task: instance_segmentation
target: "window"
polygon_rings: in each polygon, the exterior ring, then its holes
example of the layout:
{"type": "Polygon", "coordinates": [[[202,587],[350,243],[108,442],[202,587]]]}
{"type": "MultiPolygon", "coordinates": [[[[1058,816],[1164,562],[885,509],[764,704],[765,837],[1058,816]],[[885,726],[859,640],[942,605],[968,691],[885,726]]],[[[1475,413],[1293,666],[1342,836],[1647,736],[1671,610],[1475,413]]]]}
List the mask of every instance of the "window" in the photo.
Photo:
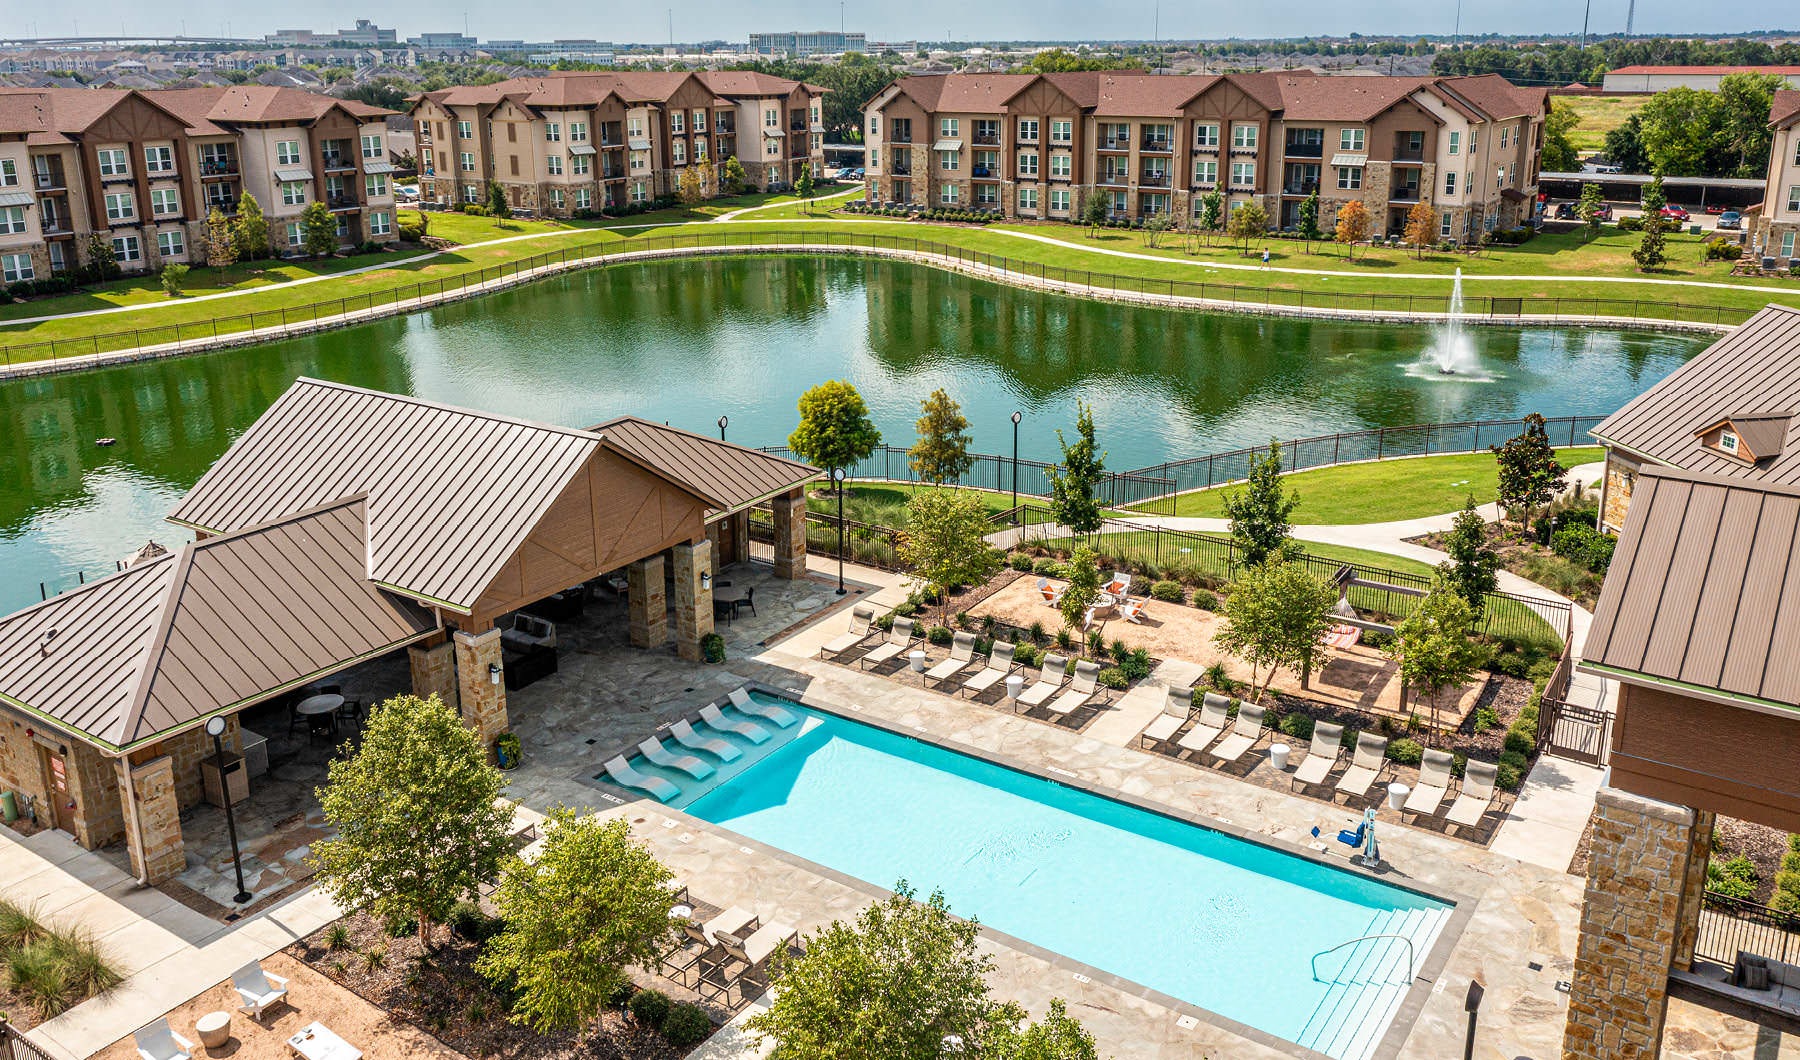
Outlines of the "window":
{"type": "Polygon", "coordinates": [[[871,115],[868,120],[868,134],[870,138],[874,138],[879,135],[880,123],[880,119],[879,115],[871,115]]]}
{"type": "Polygon", "coordinates": [[[1052,189],[1049,194],[1049,208],[1052,213],[1066,213],[1070,210],[1071,192],[1066,189],[1052,189]]]}
{"type": "Polygon", "coordinates": [[[360,139],[362,157],[366,160],[385,160],[385,155],[381,134],[364,134],[360,139]]]}
{"type": "Polygon", "coordinates": [[[26,230],[26,214],[24,206],[16,207],[0,208],[0,234],[23,234],[26,230]]]}
{"type": "Polygon", "coordinates": [[[1360,190],[1362,186],[1363,172],[1363,167],[1357,166],[1340,166],[1336,168],[1337,178],[1337,186],[1339,190],[1360,190]]]}
{"type": "Polygon", "coordinates": [[[1238,124],[1232,127],[1232,148],[1237,149],[1256,149],[1258,140],[1258,127],[1254,125],[1238,124]]]}
{"type": "Polygon", "coordinates": [[[1476,153],[1479,149],[1479,130],[1471,129],[1469,132],[1469,142],[1468,149],[1470,154],[1476,153]]]}
{"type": "Polygon", "coordinates": [[[1018,208],[1022,210],[1037,211],[1040,194],[1036,188],[1023,188],[1018,190],[1018,208]]]}
{"type": "Polygon", "coordinates": [[[544,127],[545,131],[545,140],[548,142],[561,142],[561,128],[560,123],[554,122],[546,122],[544,127]]]}
{"type": "Polygon", "coordinates": [[[1796,232],[1791,230],[1783,233],[1781,245],[1781,256],[1792,259],[1795,255],[1796,241],[1796,232]]]}
{"type": "Polygon", "coordinates": [[[954,118],[941,118],[940,123],[940,138],[953,138],[959,136],[960,119],[954,118]]]}
{"type": "Polygon", "coordinates": [[[880,152],[878,148],[870,147],[868,150],[868,168],[873,169],[880,169],[880,152]]]}
{"type": "Polygon", "coordinates": [[[1444,193],[1447,197],[1456,195],[1457,181],[1456,183],[1457,173],[1454,171],[1447,171],[1445,175],[1444,193]]]}
{"type": "Polygon", "coordinates": [[[365,193],[368,198],[385,197],[389,192],[387,176],[383,174],[370,174],[365,176],[365,193]]]}
{"type": "Polygon", "coordinates": [[[163,146],[144,147],[146,173],[168,173],[174,171],[173,152],[172,147],[163,146]]]}
{"type": "Polygon", "coordinates": [[[630,195],[632,202],[644,202],[648,200],[649,196],[647,183],[643,181],[636,181],[632,183],[630,195]]]}
{"type": "Polygon", "coordinates": [[[569,127],[570,141],[576,143],[585,143],[588,139],[588,127],[586,122],[570,122],[569,127]]]}
{"type": "Polygon", "coordinates": [[[59,242],[52,242],[46,245],[52,273],[58,273],[64,270],[67,265],[63,249],[63,244],[59,242]]]}
{"type": "Polygon", "coordinates": [[[150,191],[152,215],[159,216],[177,214],[180,210],[178,189],[169,188],[160,188],[150,191]]]}
{"type": "Polygon", "coordinates": [[[1219,145],[1219,125],[1215,123],[1202,123],[1195,126],[1195,148],[1205,150],[1216,150],[1219,145]]]}
{"type": "Polygon", "coordinates": [[[283,204],[288,206],[303,205],[307,202],[306,189],[306,183],[298,181],[287,181],[280,184],[282,200],[283,204]]]}
{"type": "Polygon", "coordinates": [[[1051,136],[1052,142],[1060,144],[1068,144],[1072,142],[1072,121],[1066,120],[1052,120],[1051,125],[1051,136]]]}
{"type": "Polygon", "coordinates": [[[953,184],[945,184],[940,186],[940,202],[949,205],[956,205],[959,201],[959,189],[957,185],[953,184]]]}
{"type": "Polygon", "coordinates": [[[1358,128],[1345,128],[1340,131],[1340,139],[1339,150],[1349,152],[1362,152],[1365,147],[1365,130],[1358,128]]]}
{"type": "Polygon", "coordinates": [[[291,165],[299,165],[301,161],[299,142],[295,140],[277,141],[276,148],[277,164],[286,166],[291,165]]]}
{"type": "Polygon", "coordinates": [[[1196,161],[1194,181],[1198,185],[1216,185],[1218,176],[1218,164],[1216,160],[1196,161]]]}
{"type": "Polygon", "coordinates": [[[106,218],[111,222],[129,221],[135,217],[135,207],[133,195],[128,192],[106,194],[105,199],[106,218]]]}
{"type": "Polygon", "coordinates": [[[959,168],[959,152],[946,150],[938,152],[940,163],[940,167],[943,171],[952,172],[959,168]]]}
{"type": "Polygon", "coordinates": [[[457,136],[462,139],[467,139],[472,138],[473,132],[472,121],[460,120],[456,123],[457,127],[457,136]]]}
{"type": "Polygon", "coordinates": [[[1123,191],[1110,191],[1109,195],[1110,211],[1116,214],[1124,214],[1127,210],[1127,194],[1123,191]]]}
{"type": "Polygon", "coordinates": [[[1231,183],[1234,187],[1252,186],[1255,182],[1255,162],[1232,162],[1231,183]]]}
{"type": "Polygon", "coordinates": [[[1500,131],[1499,146],[1502,150],[1506,149],[1509,145],[1509,136],[1511,129],[1510,127],[1502,127],[1500,131]]]}
{"type": "Polygon", "coordinates": [[[643,134],[643,117],[629,117],[627,120],[627,126],[628,136],[634,138],[641,138],[643,134]]]}
{"type": "Polygon", "coordinates": [[[134,235],[115,236],[111,241],[116,259],[121,263],[137,262],[141,260],[141,250],[138,237],[134,235]]]}
{"type": "Polygon", "coordinates": [[[591,189],[585,187],[576,189],[574,202],[577,209],[586,209],[590,208],[592,200],[592,194],[591,189]]]}
{"type": "Polygon", "coordinates": [[[631,156],[630,165],[632,170],[640,170],[648,168],[648,151],[632,151],[631,156]]]}
{"type": "Polygon", "coordinates": [[[1071,176],[1072,156],[1067,154],[1053,154],[1050,159],[1050,177],[1055,178],[1067,179],[1071,176]]]}
{"type": "Polygon", "coordinates": [[[547,171],[549,175],[558,176],[563,173],[563,160],[561,154],[551,154],[546,157],[547,171]]]}
{"type": "Polygon", "coordinates": [[[705,130],[706,124],[705,110],[701,109],[694,109],[691,114],[691,129],[697,133],[705,130]]]}
{"type": "Polygon", "coordinates": [[[1448,134],[1448,154],[1454,156],[1459,154],[1460,148],[1461,133],[1458,131],[1450,131],[1448,134]]]}
{"type": "Polygon", "coordinates": [[[463,172],[475,172],[475,156],[473,152],[460,152],[460,167],[463,172]]]}
{"type": "Polygon", "coordinates": [[[1029,119],[1021,118],[1019,122],[1019,140],[1027,142],[1037,142],[1039,135],[1039,123],[1037,119],[1029,119]]]}
{"type": "Polygon", "coordinates": [[[1795,164],[1800,165],[1800,135],[1794,135],[1794,141],[1795,147],[1793,160],[1795,164]]]}
{"type": "Polygon", "coordinates": [[[765,128],[779,128],[780,122],[780,113],[778,109],[772,108],[765,108],[764,113],[764,124],[765,128]]]}
{"type": "Polygon", "coordinates": [[[975,186],[975,201],[978,205],[987,206],[997,206],[999,202],[999,187],[990,183],[975,186]]]}
{"type": "Polygon", "coordinates": [[[185,255],[185,244],[183,233],[178,230],[159,232],[158,237],[159,254],[163,257],[178,257],[185,255]]]}
{"type": "Polygon", "coordinates": [[[571,157],[571,166],[573,174],[584,176],[590,173],[592,157],[587,155],[577,155],[571,157]]]}
{"type": "Polygon", "coordinates": [[[302,225],[298,222],[290,222],[285,225],[284,231],[288,246],[293,247],[302,246],[304,237],[302,225]]]}
{"type": "Polygon", "coordinates": [[[14,160],[8,159],[0,159],[0,186],[17,186],[19,180],[14,160]]]}
{"type": "Polygon", "coordinates": [[[1788,212],[1800,212],[1800,185],[1792,186],[1788,189],[1786,208],[1788,212]]]}
{"type": "Polygon", "coordinates": [[[681,111],[676,111],[671,114],[670,121],[671,130],[673,134],[679,135],[685,133],[685,112],[681,111]]]}
{"type": "Polygon", "coordinates": [[[684,164],[686,160],[686,141],[682,140],[672,141],[672,160],[674,164],[679,165],[684,164]]]}
{"type": "Polygon", "coordinates": [[[392,232],[392,223],[391,214],[386,211],[374,211],[369,214],[369,234],[374,235],[386,235],[392,232]]]}
{"type": "Polygon", "coordinates": [[[122,149],[101,149],[97,153],[100,172],[103,177],[129,176],[129,169],[126,152],[122,149]]]}
{"type": "Polygon", "coordinates": [[[552,207],[559,210],[564,208],[566,201],[563,189],[559,188],[551,188],[549,191],[549,199],[552,207]]]}
{"type": "Polygon", "coordinates": [[[1036,152],[1021,152],[1019,156],[1019,176],[1034,178],[1038,175],[1039,167],[1039,160],[1036,152]]]}
{"type": "Polygon", "coordinates": [[[0,280],[9,284],[32,280],[35,274],[31,258],[28,254],[14,254],[0,255],[0,280]]]}
{"type": "Polygon", "coordinates": [[[483,194],[482,190],[478,185],[468,184],[463,187],[463,200],[467,203],[479,203],[483,201],[483,194]]]}
{"type": "Polygon", "coordinates": [[[1735,455],[1739,452],[1739,440],[1736,434],[1730,429],[1724,429],[1719,436],[1719,448],[1725,452],[1735,455]]]}

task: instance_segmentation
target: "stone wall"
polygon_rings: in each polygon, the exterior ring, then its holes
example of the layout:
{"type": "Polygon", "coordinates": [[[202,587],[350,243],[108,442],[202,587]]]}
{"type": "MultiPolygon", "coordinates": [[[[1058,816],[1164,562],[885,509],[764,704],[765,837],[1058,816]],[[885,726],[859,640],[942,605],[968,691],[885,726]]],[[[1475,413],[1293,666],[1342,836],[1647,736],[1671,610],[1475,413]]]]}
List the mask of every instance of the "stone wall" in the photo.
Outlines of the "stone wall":
{"type": "Polygon", "coordinates": [[[701,660],[700,640],[714,631],[713,592],[710,584],[702,585],[703,576],[710,575],[713,569],[711,541],[704,539],[696,543],[675,546],[672,551],[674,606],[676,621],[676,648],[681,658],[695,663],[701,660]]]}
{"type": "Polygon", "coordinates": [[[416,645],[409,647],[408,652],[413,694],[425,699],[434,694],[454,710],[460,710],[454,649],[449,640],[433,645],[416,645]]]}
{"type": "Polygon", "coordinates": [[[1628,512],[1633,489],[1638,475],[1638,465],[1615,452],[1609,450],[1606,462],[1601,515],[1602,528],[1616,532],[1623,527],[1628,512]]]}
{"type": "Polygon", "coordinates": [[[490,676],[490,666],[502,664],[501,631],[495,627],[477,634],[458,631],[453,638],[459,684],[460,713],[465,723],[476,731],[483,745],[491,754],[493,741],[509,728],[506,693],[503,680],[497,684],[490,676]]]}
{"type": "Polygon", "coordinates": [[[773,517],[774,542],[773,549],[774,575],[779,578],[796,579],[804,577],[807,569],[806,556],[805,496],[804,487],[770,500],[773,517]]]}
{"type": "MultiPolygon", "coordinates": [[[[31,797],[37,806],[40,820],[54,820],[47,815],[49,789],[42,765],[41,752],[38,743],[28,734],[31,726],[0,709],[0,789],[31,797]]],[[[20,812],[25,812],[21,799],[20,812]]]]}
{"type": "Polygon", "coordinates": [[[134,766],[123,760],[114,760],[119,775],[114,784],[121,789],[128,783],[137,800],[137,813],[124,815],[133,873],[153,884],[172,878],[185,869],[185,854],[176,789],[174,761],[163,755],[134,766]],[[122,775],[129,769],[129,779],[122,775]]]}

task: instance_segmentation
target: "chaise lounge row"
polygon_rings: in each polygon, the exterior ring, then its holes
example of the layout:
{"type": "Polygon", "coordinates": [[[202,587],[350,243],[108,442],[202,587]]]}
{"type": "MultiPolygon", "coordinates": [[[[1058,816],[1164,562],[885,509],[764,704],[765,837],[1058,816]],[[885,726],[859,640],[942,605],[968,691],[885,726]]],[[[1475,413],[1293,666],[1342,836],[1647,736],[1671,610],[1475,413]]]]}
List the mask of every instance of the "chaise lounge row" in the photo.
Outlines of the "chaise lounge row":
{"type": "Polygon", "coordinates": [[[780,922],[763,923],[758,915],[733,905],[702,924],[690,918],[683,923],[683,939],[658,958],[657,968],[673,979],[696,990],[705,1000],[718,1002],[736,988],[743,999],[746,987],[768,988],[768,964],[775,955],[798,944],[798,930],[780,922]]]}
{"type": "MultiPolygon", "coordinates": [[[[662,737],[653,735],[638,743],[637,750],[648,762],[685,773],[696,781],[705,780],[715,772],[715,767],[698,754],[675,750],[663,743],[662,737]]],[[[668,734],[681,748],[711,756],[722,764],[736,761],[744,752],[722,738],[705,735],[694,728],[691,720],[683,718],[669,727],[668,734]]],[[[646,792],[665,803],[679,795],[679,789],[667,780],[644,773],[631,766],[622,753],[606,761],[603,766],[609,777],[620,785],[646,792]]],[[[699,711],[700,720],[712,731],[741,737],[754,745],[764,744],[772,737],[770,731],[756,722],[739,720],[726,716],[717,704],[708,704],[699,711]]],[[[761,719],[781,729],[797,725],[798,717],[780,707],[758,703],[742,687],[730,692],[730,703],[736,711],[761,719]]]]}

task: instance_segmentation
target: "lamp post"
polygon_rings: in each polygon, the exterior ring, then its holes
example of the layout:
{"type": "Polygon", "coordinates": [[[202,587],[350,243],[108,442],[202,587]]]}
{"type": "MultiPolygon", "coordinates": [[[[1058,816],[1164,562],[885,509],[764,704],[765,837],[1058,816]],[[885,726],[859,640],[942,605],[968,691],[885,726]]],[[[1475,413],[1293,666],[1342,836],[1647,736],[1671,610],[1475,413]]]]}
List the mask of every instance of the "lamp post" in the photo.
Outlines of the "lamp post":
{"type": "Polygon", "coordinates": [[[245,886],[235,823],[233,804],[226,775],[222,738],[226,725],[224,717],[215,715],[205,723],[205,732],[212,737],[215,747],[215,764],[217,769],[222,799],[224,805],[238,891],[233,900],[240,905],[249,902],[252,896],[245,886]]]}
{"type": "Polygon", "coordinates": [[[1474,979],[1470,982],[1465,1001],[1465,1010],[1468,1016],[1467,1032],[1465,1045],[1464,1060],[1472,1060],[1473,1056],[1478,1017],[1478,1013],[1484,997],[1484,988],[1480,980],[1474,979]]]}
{"type": "Polygon", "coordinates": [[[837,492],[838,512],[838,585],[834,594],[841,596],[846,593],[844,578],[845,527],[844,516],[844,500],[846,472],[843,467],[833,468],[831,475],[837,492]]]}
{"type": "Polygon", "coordinates": [[[1010,417],[1013,427],[1012,485],[1012,507],[1014,511],[1015,524],[1019,521],[1018,510],[1018,450],[1019,428],[1022,418],[1022,411],[1014,411],[1010,417]]]}
{"type": "Polygon", "coordinates": [[[726,440],[726,431],[729,421],[728,415],[721,415],[717,422],[720,434],[720,441],[726,440]]]}

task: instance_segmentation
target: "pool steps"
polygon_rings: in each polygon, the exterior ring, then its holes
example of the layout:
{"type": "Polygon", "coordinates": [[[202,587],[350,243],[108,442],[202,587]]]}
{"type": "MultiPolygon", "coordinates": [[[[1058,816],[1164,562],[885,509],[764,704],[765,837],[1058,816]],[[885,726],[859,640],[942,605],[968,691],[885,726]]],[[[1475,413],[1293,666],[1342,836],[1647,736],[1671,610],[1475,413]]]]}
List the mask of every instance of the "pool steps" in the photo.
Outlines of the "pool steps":
{"type": "Polygon", "coordinates": [[[1341,1060],[1369,1060],[1419,969],[1407,966],[1415,960],[1422,961],[1450,916],[1451,909],[1392,909],[1375,915],[1364,935],[1400,935],[1412,940],[1412,947],[1395,938],[1370,938],[1320,961],[1321,975],[1330,975],[1332,984],[1297,1038],[1299,1044],[1341,1060]]]}

